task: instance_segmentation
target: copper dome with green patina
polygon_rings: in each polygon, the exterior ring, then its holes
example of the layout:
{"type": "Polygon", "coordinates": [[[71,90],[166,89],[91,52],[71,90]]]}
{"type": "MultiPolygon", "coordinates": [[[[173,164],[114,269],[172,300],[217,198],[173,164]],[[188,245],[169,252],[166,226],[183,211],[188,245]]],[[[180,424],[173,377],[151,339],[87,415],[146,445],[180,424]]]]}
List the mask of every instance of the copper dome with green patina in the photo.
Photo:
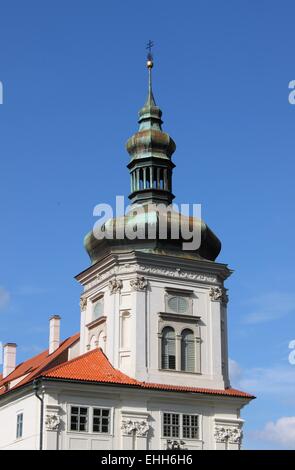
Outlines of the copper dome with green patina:
{"type": "Polygon", "coordinates": [[[98,240],[92,230],[84,238],[84,244],[93,264],[97,262],[110,252],[117,253],[134,250],[193,259],[203,259],[214,261],[220,252],[221,248],[221,243],[215,234],[210,229],[205,222],[199,219],[181,214],[171,206],[174,196],[172,192],[172,173],[175,166],[171,158],[176,149],[175,141],[162,129],[162,111],[156,104],[152,90],[151,69],[148,65],[149,71],[149,83],[147,100],[139,112],[139,130],[127,140],[126,148],[130,156],[130,161],[127,166],[129,170],[131,179],[131,193],[129,197],[132,203],[130,211],[124,216],[112,218],[106,222],[104,228],[106,234],[112,232],[112,238],[107,235],[98,240]],[[197,249],[183,250],[183,243],[189,241],[182,236],[182,231],[180,225],[184,220],[189,228],[198,227],[200,232],[200,244],[197,249]],[[144,232],[144,236],[136,236],[132,238],[126,236],[118,238],[117,233],[122,233],[122,229],[132,226],[136,229],[140,222],[144,232]],[[161,226],[163,222],[163,217],[166,217],[167,229],[167,237],[164,239],[159,236],[161,226]],[[180,238],[176,239],[172,236],[171,226],[176,221],[179,225],[180,238]],[[158,203],[169,207],[168,215],[164,215],[155,208],[158,203]],[[136,206],[144,210],[140,216],[136,213],[136,206]],[[151,232],[154,236],[150,237],[151,232]]]}

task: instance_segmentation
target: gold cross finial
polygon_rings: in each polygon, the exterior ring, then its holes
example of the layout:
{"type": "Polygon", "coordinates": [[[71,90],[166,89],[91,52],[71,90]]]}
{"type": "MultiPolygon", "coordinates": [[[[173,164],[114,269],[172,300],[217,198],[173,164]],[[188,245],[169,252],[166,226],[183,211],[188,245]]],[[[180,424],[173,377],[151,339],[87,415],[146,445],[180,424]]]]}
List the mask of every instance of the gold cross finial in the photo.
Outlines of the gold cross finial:
{"type": "Polygon", "coordinates": [[[153,63],[152,48],[154,45],[153,41],[149,40],[149,42],[147,44],[146,49],[148,50],[147,61],[147,68],[151,69],[153,67],[153,63]]]}

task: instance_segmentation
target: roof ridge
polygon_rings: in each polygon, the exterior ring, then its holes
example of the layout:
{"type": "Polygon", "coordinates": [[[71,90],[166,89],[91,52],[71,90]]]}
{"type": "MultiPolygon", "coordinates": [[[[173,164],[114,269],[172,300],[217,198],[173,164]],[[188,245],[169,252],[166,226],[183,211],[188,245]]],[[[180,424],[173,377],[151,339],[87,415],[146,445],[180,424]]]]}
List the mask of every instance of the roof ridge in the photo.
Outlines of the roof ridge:
{"type": "MultiPolygon", "coordinates": [[[[52,361],[58,357],[58,350],[61,354],[65,350],[59,351],[59,349],[63,346],[64,346],[67,341],[69,342],[68,349],[76,340],[77,338],[77,341],[81,333],[77,333],[65,339],[60,345],[54,352],[47,356],[47,359],[51,357],[51,358],[48,363],[44,364],[45,360],[38,366],[32,375],[32,379],[35,378],[38,373],[42,372],[43,368],[44,368],[48,365],[49,366],[52,361]],[[70,341],[72,338],[72,344],[70,341]],[[78,337],[75,339],[73,338],[78,337]]],[[[65,363],[59,364],[61,365],[67,363],[67,360],[65,363]]],[[[21,380],[20,385],[22,382],[21,380]]]]}
{"type": "Polygon", "coordinates": [[[78,332],[62,341],[59,346],[52,354],[48,355],[37,365],[33,371],[24,371],[24,373],[20,375],[15,377],[11,377],[18,367],[25,363],[33,360],[46,353],[48,349],[43,350],[43,351],[36,355],[19,364],[10,374],[0,381],[0,387],[5,385],[8,383],[23,377],[11,390],[33,380],[42,370],[54,360],[68,348],[73,344],[79,339],[80,333],[78,332]]]}
{"type": "MultiPolygon", "coordinates": [[[[46,371],[44,375],[45,375],[50,372],[50,373],[59,369],[65,366],[66,365],[74,363],[74,362],[86,357],[96,352],[97,351],[101,351],[106,359],[108,360],[107,358],[100,347],[99,347],[92,350],[88,351],[87,352],[77,356],[63,363],[57,365],[47,370],[46,371]]],[[[109,364],[113,367],[111,364],[111,363],[109,364]]]]}

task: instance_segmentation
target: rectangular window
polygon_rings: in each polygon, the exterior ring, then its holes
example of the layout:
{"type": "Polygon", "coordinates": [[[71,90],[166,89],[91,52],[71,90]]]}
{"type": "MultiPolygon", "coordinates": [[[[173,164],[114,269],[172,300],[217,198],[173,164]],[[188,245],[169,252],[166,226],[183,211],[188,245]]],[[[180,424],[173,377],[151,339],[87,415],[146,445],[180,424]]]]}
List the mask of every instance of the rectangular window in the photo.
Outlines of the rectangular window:
{"type": "Polygon", "coordinates": [[[16,438],[21,438],[23,434],[23,413],[19,413],[18,415],[17,413],[17,417],[16,434],[16,438]]]}
{"type": "Polygon", "coordinates": [[[72,431],[87,432],[88,430],[88,408],[86,407],[71,406],[70,425],[70,430],[72,431]]]}
{"type": "Polygon", "coordinates": [[[93,432],[102,433],[109,433],[110,431],[110,411],[109,409],[99,408],[94,408],[93,411],[93,432]]]}
{"type": "Polygon", "coordinates": [[[198,416],[194,415],[190,415],[184,414],[182,424],[183,424],[182,429],[183,432],[182,436],[183,438],[192,439],[198,439],[198,432],[199,428],[198,423],[198,416]]]}
{"type": "Polygon", "coordinates": [[[180,429],[179,428],[179,416],[178,414],[170,413],[164,413],[163,416],[163,433],[164,437],[171,437],[178,438],[179,436],[180,429]]]}
{"type": "Polygon", "coordinates": [[[171,438],[194,439],[199,439],[199,416],[195,415],[168,413],[163,413],[163,437],[171,438]],[[182,426],[179,424],[182,423],[182,426]]]}

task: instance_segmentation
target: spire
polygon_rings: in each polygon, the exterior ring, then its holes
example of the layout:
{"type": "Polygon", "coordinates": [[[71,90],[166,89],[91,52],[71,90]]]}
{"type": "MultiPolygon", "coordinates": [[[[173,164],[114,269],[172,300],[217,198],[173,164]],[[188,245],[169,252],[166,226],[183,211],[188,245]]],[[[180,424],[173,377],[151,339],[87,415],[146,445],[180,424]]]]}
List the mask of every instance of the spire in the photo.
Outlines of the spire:
{"type": "Polygon", "coordinates": [[[153,47],[153,45],[152,41],[149,41],[147,48],[149,48],[149,52],[147,56],[147,61],[146,65],[148,69],[148,97],[146,102],[145,107],[152,106],[156,107],[156,103],[153,95],[152,88],[152,69],[154,64],[153,61],[153,57],[151,51],[151,47],[153,47]]]}
{"type": "Polygon", "coordinates": [[[149,51],[146,64],[148,71],[148,94],[147,99],[144,105],[139,112],[139,118],[140,130],[143,130],[153,128],[157,129],[161,131],[162,119],[161,121],[162,112],[160,108],[156,104],[152,88],[152,71],[154,64],[153,57],[151,53],[151,47],[153,47],[152,41],[149,41],[147,47],[149,51]]]}
{"type": "Polygon", "coordinates": [[[162,131],[162,111],[156,104],[153,93],[152,86],[152,70],[154,63],[151,51],[153,44],[150,40],[146,48],[149,49],[146,65],[148,70],[148,96],[146,102],[139,112],[139,130],[128,141],[126,147],[131,159],[128,166],[131,177],[131,193],[129,197],[134,203],[157,202],[170,204],[175,196],[172,193],[172,171],[175,166],[171,160],[171,157],[174,152],[176,147],[172,138],[166,133],[162,131]]]}

